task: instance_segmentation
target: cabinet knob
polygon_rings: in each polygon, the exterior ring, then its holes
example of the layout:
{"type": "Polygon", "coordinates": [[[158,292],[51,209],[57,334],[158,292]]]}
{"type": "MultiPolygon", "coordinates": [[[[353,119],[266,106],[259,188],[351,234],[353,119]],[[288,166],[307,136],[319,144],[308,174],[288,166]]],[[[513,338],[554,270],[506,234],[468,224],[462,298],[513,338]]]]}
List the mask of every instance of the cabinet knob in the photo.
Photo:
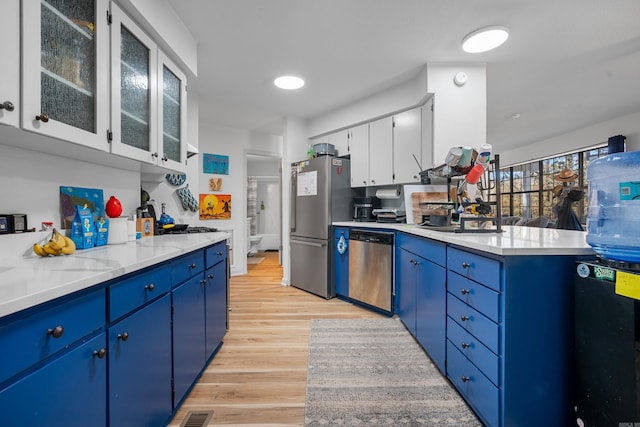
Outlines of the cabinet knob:
{"type": "Polygon", "coordinates": [[[208,274],[207,277],[209,279],[213,279],[214,278],[213,274],[208,274]]]}
{"type": "Polygon", "coordinates": [[[371,180],[371,183],[375,185],[376,183],[376,181],[375,180],[371,180]]]}
{"type": "Polygon", "coordinates": [[[194,269],[196,268],[196,264],[194,263],[193,263],[189,265],[189,268],[194,269]]]}
{"type": "Polygon", "coordinates": [[[461,291],[460,291],[462,295],[466,295],[470,293],[471,292],[467,289],[463,289],[465,288],[461,289],[461,291]]]}
{"type": "Polygon", "coordinates": [[[464,382],[466,382],[470,381],[470,377],[466,376],[461,376],[461,380],[464,382]]]}
{"type": "Polygon", "coordinates": [[[217,252],[217,256],[221,256],[224,254],[221,252],[217,252]]]}
{"type": "Polygon", "coordinates": [[[460,317],[461,321],[463,321],[464,322],[469,320],[470,318],[469,316],[461,315],[460,317]]]}
{"type": "Polygon", "coordinates": [[[146,290],[153,291],[155,288],[155,286],[152,282],[151,284],[145,285],[144,288],[146,290]]]}
{"type": "Polygon", "coordinates": [[[465,349],[470,347],[470,344],[463,342],[462,341],[461,346],[464,350],[465,349]]]}
{"type": "Polygon", "coordinates": [[[200,281],[201,286],[202,285],[206,285],[207,281],[203,279],[200,281]]]}
{"type": "Polygon", "coordinates": [[[127,341],[129,337],[129,336],[128,332],[124,332],[121,334],[117,334],[117,339],[124,341],[127,341]]]}
{"type": "Polygon", "coordinates": [[[50,327],[47,331],[47,336],[51,336],[56,339],[62,337],[64,330],[63,326],[59,325],[52,329],[50,327]]]}
{"type": "Polygon", "coordinates": [[[168,159],[166,155],[163,155],[162,160],[163,161],[165,162],[169,160],[168,159]]]}
{"type": "Polygon", "coordinates": [[[364,182],[362,183],[366,185],[368,183],[366,181],[362,181],[364,182]]]}
{"type": "Polygon", "coordinates": [[[470,264],[466,262],[462,262],[461,266],[463,267],[461,268],[469,268],[470,266],[470,264]]]}
{"type": "Polygon", "coordinates": [[[155,152],[151,154],[151,156],[156,158],[158,157],[158,153],[156,152],[155,152]]]}
{"type": "Polygon", "coordinates": [[[49,120],[49,118],[47,114],[42,113],[39,115],[35,116],[35,119],[44,123],[47,123],[49,120]]]}
{"type": "Polygon", "coordinates": [[[12,111],[14,110],[14,105],[13,103],[9,101],[6,101],[1,104],[0,105],[0,110],[4,109],[11,112],[12,111]]]}
{"type": "Polygon", "coordinates": [[[101,359],[105,357],[107,352],[106,349],[102,348],[99,350],[94,350],[92,354],[93,354],[94,357],[99,357],[97,358],[101,359]]]}

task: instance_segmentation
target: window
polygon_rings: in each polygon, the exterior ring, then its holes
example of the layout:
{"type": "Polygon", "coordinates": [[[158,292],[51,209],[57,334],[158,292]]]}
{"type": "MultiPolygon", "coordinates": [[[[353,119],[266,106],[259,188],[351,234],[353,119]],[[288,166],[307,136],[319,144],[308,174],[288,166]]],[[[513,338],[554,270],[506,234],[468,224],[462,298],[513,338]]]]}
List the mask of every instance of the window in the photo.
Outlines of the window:
{"type": "Polygon", "coordinates": [[[509,167],[500,170],[501,209],[503,215],[518,216],[529,219],[542,215],[546,216],[553,220],[554,216],[552,209],[555,202],[553,195],[553,188],[560,183],[553,178],[561,171],[567,169],[574,171],[579,176],[575,184],[577,188],[584,191],[584,198],[574,207],[582,223],[586,223],[588,200],[588,185],[585,174],[590,161],[607,155],[608,149],[606,145],[588,150],[536,161],[509,167]]]}

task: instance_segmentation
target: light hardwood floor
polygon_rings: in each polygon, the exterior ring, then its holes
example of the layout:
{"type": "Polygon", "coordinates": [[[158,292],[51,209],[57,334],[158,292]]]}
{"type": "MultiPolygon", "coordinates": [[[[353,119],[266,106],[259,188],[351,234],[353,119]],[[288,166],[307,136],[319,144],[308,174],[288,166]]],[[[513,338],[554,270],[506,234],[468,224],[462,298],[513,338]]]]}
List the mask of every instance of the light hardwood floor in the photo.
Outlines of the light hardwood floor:
{"type": "Polygon", "coordinates": [[[309,344],[310,319],[327,318],[375,318],[381,315],[337,299],[327,300],[298,289],[281,285],[282,269],[278,262],[278,252],[266,252],[255,255],[266,258],[262,263],[248,266],[248,275],[232,276],[230,283],[230,325],[222,346],[168,427],[179,427],[190,411],[213,411],[213,415],[207,426],[303,426],[309,344]]]}

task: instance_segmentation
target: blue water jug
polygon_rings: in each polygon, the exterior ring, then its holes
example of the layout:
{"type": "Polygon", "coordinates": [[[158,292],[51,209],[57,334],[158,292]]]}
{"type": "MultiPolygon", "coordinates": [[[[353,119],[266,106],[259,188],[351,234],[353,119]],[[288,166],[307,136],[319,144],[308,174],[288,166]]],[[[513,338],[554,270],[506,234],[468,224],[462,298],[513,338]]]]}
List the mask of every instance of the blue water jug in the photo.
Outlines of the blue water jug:
{"type": "Polygon", "coordinates": [[[587,170],[587,177],[589,185],[589,198],[586,242],[602,257],[610,260],[640,263],[640,151],[615,153],[595,160],[589,163],[587,170]]]}

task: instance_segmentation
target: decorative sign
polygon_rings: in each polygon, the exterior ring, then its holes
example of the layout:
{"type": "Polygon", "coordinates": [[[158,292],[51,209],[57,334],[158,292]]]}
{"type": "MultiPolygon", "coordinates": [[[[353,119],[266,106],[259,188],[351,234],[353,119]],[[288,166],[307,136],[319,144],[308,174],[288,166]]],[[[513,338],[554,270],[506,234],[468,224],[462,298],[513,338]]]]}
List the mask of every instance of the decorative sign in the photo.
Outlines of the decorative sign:
{"type": "Polygon", "coordinates": [[[222,189],[222,178],[210,178],[209,181],[209,190],[212,191],[221,191],[222,189]]]}
{"type": "Polygon", "coordinates": [[[211,194],[200,194],[199,198],[200,202],[199,216],[200,220],[225,219],[231,219],[231,194],[225,194],[217,195],[211,194]]]}
{"type": "Polygon", "coordinates": [[[203,173],[216,174],[229,175],[229,156],[203,153],[203,173]]]}

